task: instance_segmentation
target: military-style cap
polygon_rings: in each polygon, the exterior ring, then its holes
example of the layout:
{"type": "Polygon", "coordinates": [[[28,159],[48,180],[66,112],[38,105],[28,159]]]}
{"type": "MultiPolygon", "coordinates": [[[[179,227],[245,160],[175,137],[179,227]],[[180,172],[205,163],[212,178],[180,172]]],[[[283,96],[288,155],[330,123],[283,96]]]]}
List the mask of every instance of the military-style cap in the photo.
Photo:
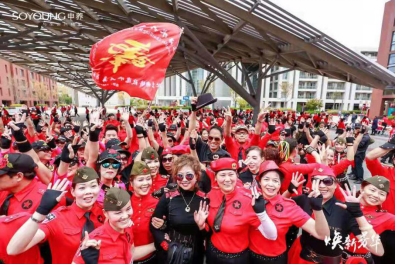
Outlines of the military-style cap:
{"type": "Polygon", "coordinates": [[[67,142],[68,140],[65,136],[61,135],[54,141],[59,142],[67,142]]]}
{"type": "Polygon", "coordinates": [[[74,177],[73,178],[73,183],[75,184],[79,183],[83,183],[91,181],[97,179],[99,179],[99,177],[97,173],[94,169],[90,167],[85,166],[77,169],[77,171],[74,177]]]}
{"type": "Polygon", "coordinates": [[[32,147],[36,152],[41,151],[50,150],[50,148],[45,141],[41,140],[39,140],[32,143],[32,147]]]}
{"type": "Polygon", "coordinates": [[[138,175],[146,175],[150,174],[150,169],[146,163],[142,161],[135,161],[132,168],[131,173],[131,175],[137,176],[138,175]]]}
{"type": "Polygon", "coordinates": [[[32,172],[37,165],[34,161],[29,155],[18,153],[9,153],[0,158],[0,175],[2,175],[12,173],[22,172],[23,173],[28,172],[32,172]]]}
{"type": "Polygon", "coordinates": [[[178,156],[185,154],[190,154],[191,152],[190,147],[187,145],[178,145],[173,147],[172,148],[172,154],[178,156]]]}
{"type": "Polygon", "coordinates": [[[363,188],[369,184],[371,184],[378,188],[379,189],[388,193],[389,193],[390,185],[390,181],[386,178],[382,176],[375,176],[364,180],[361,187],[363,188]]]}
{"type": "Polygon", "coordinates": [[[219,150],[215,152],[211,152],[208,156],[208,161],[204,161],[207,162],[211,162],[215,160],[217,160],[223,158],[231,158],[231,156],[228,152],[223,150],[224,149],[219,149],[219,150]]]}
{"type": "Polygon", "coordinates": [[[130,196],[126,190],[119,188],[113,187],[107,190],[104,200],[103,207],[105,211],[120,211],[130,200],[130,196]]]}
{"type": "Polygon", "coordinates": [[[238,168],[238,163],[232,158],[221,158],[211,162],[211,168],[214,172],[218,172],[224,170],[235,170],[235,172],[238,168]]]}
{"type": "Polygon", "coordinates": [[[143,161],[148,159],[149,160],[153,160],[158,158],[159,157],[157,152],[154,148],[150,147],[148,147],[143,150],[141,158],[143,161]]]}
{"type": "Polygon", "coordinates": [[[165,147],[161,153],[161,156],[164,156],[169,154],[173,154],[172,151],[172,149],[168,147],[166,147],[166,149],[165,147]]]}
{"type": "Polygon", "coordinates": [[[334,171],[330,168],[327,166],[323,164],[317,164],[317,165],[311,173],[311,177],[316,176],[330,176],[335,177],[334,171]]]}

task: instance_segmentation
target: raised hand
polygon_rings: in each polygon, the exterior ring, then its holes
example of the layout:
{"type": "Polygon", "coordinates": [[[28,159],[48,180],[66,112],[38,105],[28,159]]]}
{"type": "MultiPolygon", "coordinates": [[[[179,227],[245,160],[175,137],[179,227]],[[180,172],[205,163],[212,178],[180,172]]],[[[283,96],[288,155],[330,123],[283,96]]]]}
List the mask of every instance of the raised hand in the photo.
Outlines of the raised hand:
{"type": "Polygon", "coordinates": [[[319,187],[320,181],[318,180],[314,181],[312,181],[312,190],[309,194],[308,196],[309,200],[312,210],[317,211],[323,210],[322,209],[323,196],[320,194],[319,187]]]}
{"type": "Polygon", "coordinates": [[[206,202],[200,201],[200,205],[199,210],[194,212],[194,219],[200,230],[203,230],[205,227],[205,223],[207,218],[209,214],[209,206],[206,202]]]}
{"type": "Polygon", "coordinates": [[[300,172],[296,172],[292,174],[292,179],[288,188],[288,190],[290,194],[295,193],[297,195],[298,195],[298,191],[297,190],[299,186],[303,184],[306,180],[304,179],[303,174],[299,173],[300,172]]]}
{"type": "Polygon", "coordinates": [[[59,179],[55,182],[53,186],[52,187],[52,183],[49,184],[47,189],[43,195],[40,204],[36,210],[36,212],[43,215],[47,215],[59,202],[66,193],[66,189],[67,189],[69,185],[69,181],[65,177],[61,182],[59,179]]]}
{"type": "Polygon", "coordinates": [[[340,189],[342,193],[344,196],[346,202],[345,204],[339,203],[335,204],[345,209],[355,218],[357,218],[363,216],[363,213],[360,208],[360,200],[364,192],[362,190],[358,197],[356,197],[356,185],[353,186],[352,193],[347,184],[345,184],[345,188],[346,192],[341,188],[340,189]]]}
{"type": "Polygon", "coordinates": [[[226,111],[224,115],[225,118],[227,122],[231,122],[232,118],[232,113],[230,107],[228,106],[226,111]]]}
{"type": "Polygon", "coordinates": [[[266,210],[266,203],[268,203],[259,192],[258,193],[257,187],[253,187],[252,189],[251,187],[252,197],[252,206],[256,214],[260,214],[265,212],[266,210]]]}

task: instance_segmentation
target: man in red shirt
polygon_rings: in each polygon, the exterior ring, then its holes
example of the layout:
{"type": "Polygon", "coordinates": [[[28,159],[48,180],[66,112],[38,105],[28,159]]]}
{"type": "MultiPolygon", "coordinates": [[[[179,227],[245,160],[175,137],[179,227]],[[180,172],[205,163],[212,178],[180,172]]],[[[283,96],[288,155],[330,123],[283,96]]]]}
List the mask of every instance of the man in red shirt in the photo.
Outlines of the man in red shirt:
{"type": "Polygon", "coordinates": [[[27,212],[32,213],[36,210],[47,187],[46,185],[40,182],[35,177],[37,172],[35,172],[37,165],[29,155],[17,153],[5,154],[0,160],[0,215],[11,215],[23,212],[27,212]]]}
{"type": "Polygon", "coordinates": [[[224,131],[225,139],[225,143],[227,150],[231,155],[232,158],[238,161],[245,159],[246,155],[245,156],[246,151],[251,145],[249,138],[249,132],[246,126],[242,125],[237,126],[235,130],[235,135],[233,138],[231,134],[232,116],[230,108],[228,106],[228,110],[225,114],[225,126],[224,131]]]}
{"type": "Polygon", "coordinates": [[[390,189],[387,198],[381,207],[386,210],[390,213],[395,214],[395,166],[394,168],[395,163],[395,159],[393,157],[393,167],[383,166],[378,159],[386,154],[391,151],[395,151],[395,136],[393,136],[388,142],[379,147],[372,150],[366,156],[366,164],[369,171],[371,172],[372,176],[382,176],[386,178],[390,181],[390,189]]]}
{"type": "Polygon", "coordinates": [[[113,114],[109,114],[108,116],[108,120],[105,122],[103,127],[105,128],[109,125],[113,125],[113,126],[117,127],[118,131],[119,130],[120,122],[115,119],[115,115],[113,114]]]}

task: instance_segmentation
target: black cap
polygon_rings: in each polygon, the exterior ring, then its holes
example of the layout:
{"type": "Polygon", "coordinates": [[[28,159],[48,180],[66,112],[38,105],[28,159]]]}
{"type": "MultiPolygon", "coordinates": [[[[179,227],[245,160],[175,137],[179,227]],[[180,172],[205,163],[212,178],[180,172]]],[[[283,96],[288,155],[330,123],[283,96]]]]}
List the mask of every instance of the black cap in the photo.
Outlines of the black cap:
{"type": "Polygon", "coordinates": [[[114,139],[110,139],[105,145],[107,150],[108,149],[112,148],[112,146],[117,145],[121,144],[120,143],[120,140],[116,138],[112,138],[114,139]]]}
{"type": "Polygon", "coordinates": [[[23,173],[28,172],[32,172],[37,165],[34,161],[29,155],[18,153],[9,153],[0,158],[0,175],[4,175],[4,174],[21,172],[23,173]]]}
{"type": "Polygon", "coordinates": [[[172,131],[176,131],[177,129],[177,125],[176,124],[172,124],[169,128],[168,130],[172,131]]]}
{"type": "Polygon", "coordinates": [[[32,143],[32,148],[36,151],[43,151],[52,149],[47,145],[47,143],[46,142],[42,140],[39,140],[32,143]]]}
{"type": "Polygon", "coordinates": [[[102,152],[99,156],[98,163],[102,163],[107,160],[113,160],[119,163],[120,163],[120,157],[119,152],[113,149],[109,149],[102,152]]]}
{"type": "Polygon", "coordinates": [[[59,141],[63,142],[67,142],[68,140],[65,136],[61,135],[55,140],[59,142],[59,141]]]}
{"type": "Polygon", "coordinates": [[[395,134],[393,134],[393,135],[389,140],[389,141],[384,144],[380,146],[380,148],[388,150],[395,149],[395,134]]]}
{"type": "Polygon", "coordinates": [[[111,147],[111,149],[115,150],[119,153],[122,154],[120,153],[127,155],[125,156],[130,157],[131,153],[129,151],[125,150],[121,147],[119,145],[115,145],[111,147]]]}
{"type": "Polygon", "coordinates": [[[231,156],[228,152],[222,149],[219,149],[219,150],[215,152],[211,152],[208,156],[208,161],[206,162],[210,162],[221,158],[230,158],[231,156]]]}
{"type": "Polygon", "coordinates": [[[176,140],[175,136],[171,133],[167,133],[167,137],[173,138],[172,139],[175,143],[176,141],[176,140]]]}
{"type": "Polygon", "coordinates": [[[217,98],[213,98],[212,94],[210,93],[206,93],[204,94],[200,94],[202,95],[198,96],[196,106],[196,110],[198,110],[205,107],[206,106],[214,103],[217,102],[217,98]]]}

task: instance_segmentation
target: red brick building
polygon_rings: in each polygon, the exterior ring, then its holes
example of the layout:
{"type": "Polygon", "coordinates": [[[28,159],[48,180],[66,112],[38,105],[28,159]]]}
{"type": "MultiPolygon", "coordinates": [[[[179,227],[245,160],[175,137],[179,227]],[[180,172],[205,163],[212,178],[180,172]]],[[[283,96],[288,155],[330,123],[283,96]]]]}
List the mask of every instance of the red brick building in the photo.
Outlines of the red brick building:
{"type": "MultiPolygon", "coordinates": [[[[395,72],[395,0],[391,0],[385,4],[384,16],[383,19],[380,42],[377,59],[377,62],[383,66],[388,68],[390,71],[395,72]]],[[[389,107],[394,107],[395,95],[395,87],[389,87],[384,90],[377,89],[373,89],[369,117],[373,118],[377,116],[387,115],[389,107]]]]}
{"type": "Polygon", "coordinates": [[[58,101],[58,93],[57,82],[52,79],[30,71],[24,68],[5,60],[0,59],[0,103],[8,106],[14,104],[25,104],[30,107],[39,104],[44,104],[51,106],[58,101]]]}

